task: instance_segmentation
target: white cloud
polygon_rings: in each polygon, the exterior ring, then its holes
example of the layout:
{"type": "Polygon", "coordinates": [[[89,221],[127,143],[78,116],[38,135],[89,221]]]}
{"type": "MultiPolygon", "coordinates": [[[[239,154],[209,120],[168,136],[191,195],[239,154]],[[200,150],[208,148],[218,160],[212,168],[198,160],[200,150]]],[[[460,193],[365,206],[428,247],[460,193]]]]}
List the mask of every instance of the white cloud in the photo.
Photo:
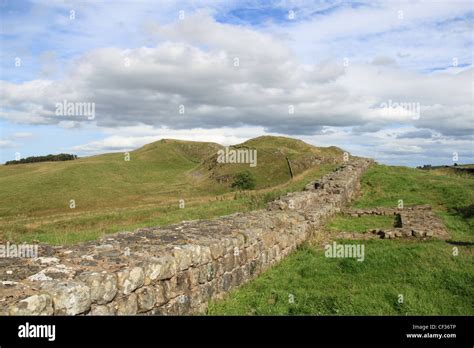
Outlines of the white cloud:
{"type": "Polygon", "coordinates": [[[7,139],[0,139],[0,148],[10,148],[15,147],[15,143],[14,143],[11,141],[7,139]]]}
{"type": "MultiPolygon", "coordinates": [[[[107,134],[105,138],[80,144],[74,149],[87,154],[135,148],[160,137],[235,143],[266,133],[298,136],[316,145],[338,145],[357,153],[390,161],[408,157],[421,161],[427,156],[438,158],[456,150],[472,157],[472,136],[474,132],[472,52],[472,28],[469,21],[470,2],[366,2],[353,7],[344,2],[333,5],[308,1],[273,4],[280,8],[297,7],[297,21],[280,24],[278,20],[254,26],[224,24],[212,18],[217,9],[232,8],[242,4],[238,2],[202,2],[187,6],[185,20],[177,21],[177,5],[165,2],[159,14],[150,12],[156,5],[144,0],[131,10],[120,3],[76,5],[80,20],[72,22],[59,12],[51,20],[63,33],[73,33],[74,40],[63,34],[51,34],[60,52],[47,52],[38,69],[37,79],[24,82],[0,81],[2,96],[1,118],[13,124],[55,124],[66,131],[82,127],[107,134]],[[96,103],[96,116],[93,121],[78,117],[59,117],[55,115],[55,104],[64,100],[96,103]],[[380,104],[390,102],[419,104],[419,116],[382,109],[380,104]],[[56,71],[56,60],[66,74],[60,78],[52,79],[56,71]],[[196,7],[213,8],[193,12],[196,7]],[[185,114],[179,112],[180,104],[184,106],[185,114]],[[343,65],[346,56],[348,67],[343,65]],[[68,62],[66,57],[76,57],[68,62]]],[[[34,38],[41,26],[36,22],[24,21],[19,42],[26,37],[34,38]]],[[[51,7],[68,12],[70,5],[56,2],[51,7]]],[[[13,25],[5,25],[1,32],[7,35],[14,33],[13,25]]]]}
{"type": "Polygon", "coordinates": [[[141,124],[136,126],[112,128],[107,128],[103,130],[107,136],[103,139],[99,141],[94,141],[84,144],[72,147],[71,150],[79,153],[88,155],[114,151],[127,151],[136,149],[146,144],[166,138],[172,139],[207,142],[213,142],[224,145],[229,145],[241,143],[249,139],[262,135],[264,132],[261,127],[244,127],[234,128],[202,129],[173,130],[166,128],[155,128],[151,126],[141,124]]]}
{"type": "Polygon", "coordinates": [[[17,132],[13,134],[13,137],[16,138],[31,138],[33,135],[33,133],[29,132],[17,132]]]}
{"type": "Polygon", "coordinates": [[[218,23],[205,14],[199,13],[180,23],[162,27],[159,31],[162,36],[176,41],[166,41],[153,48],[120,49],[108,48],[94,50],[76,60],[75,70],[62,80],[36,80],[20,84],[2,82],[5,98],[5,107],[13,109],[0,115],[15,122],[38,123],[59,123],[63,126],[76,122],[91,122],[85,117],[61,117],[55,115],[55,104],[64,100],[72,102],[93,102],[96,106],[96,122],[99,127],[129,126],[142,123],[159,127],[165,126],[173,129],[260,126],[268,131],[289,134],[311,134],[326,126],[362,126],[373,122],[382,127],[387,124],[399,122],[417,125],[447,134],[467,134],[473,131],[472,118],[472,68],[460,72],[429,75],[403,71],[395,67],[366,64],[351,64],[346,68],[327,62],[316,65],[300,64],[281,41],[269,35],[255,32],[249,29],[218,23]],[[420,103],[421,119],[394,113],[385,114],[379,104],[390,101],[420,103]],[[239,67],[233,66],[236,55],[239,59],[239,67]],[[446,93],[447,89],[457,93],[446,93]],[[181,104],[185,112],[180,113],[181,104]]]}

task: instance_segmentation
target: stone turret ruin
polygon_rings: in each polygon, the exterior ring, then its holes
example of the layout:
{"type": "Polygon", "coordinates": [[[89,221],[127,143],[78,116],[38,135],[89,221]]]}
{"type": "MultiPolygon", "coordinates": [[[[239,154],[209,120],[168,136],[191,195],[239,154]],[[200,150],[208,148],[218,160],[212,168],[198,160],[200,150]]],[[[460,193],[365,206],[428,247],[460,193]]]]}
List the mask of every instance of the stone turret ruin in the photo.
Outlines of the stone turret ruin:
{"type": "Polygon", "coordinates": [[[374,228],[369,230],[365,233],[349,232],[340,232],[336,238],[349,239],[369,239],[380,238],[384,239],[407,238],[416,238],[420,239],[429,238],[435,238],[445,240],[449,239],[450,236],[443,223],[432,211],[430,205],[417,205],[419,206],[405,207],[401,209],[383,207],[364,209],[344,209],[341,213],[355,217],[360,217],[366,215],[394,216],[394,227],[389,229],[374,228]]]}

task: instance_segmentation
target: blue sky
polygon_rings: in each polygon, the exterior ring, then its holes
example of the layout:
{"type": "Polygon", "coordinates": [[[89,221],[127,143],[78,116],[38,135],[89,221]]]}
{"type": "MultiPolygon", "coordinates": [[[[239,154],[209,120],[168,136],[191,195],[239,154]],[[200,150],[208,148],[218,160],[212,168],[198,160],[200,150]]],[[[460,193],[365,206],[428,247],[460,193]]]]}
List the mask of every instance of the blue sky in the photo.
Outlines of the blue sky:
{"type": "Polygon", "coordinates": [[[163,137],[218,142],[227,145],[265,134],[292,136],[320,146],[337,145],[357,155],[373,157],[383,163],[409,165],[452,163],[453,154],[457,154],[461,163],[473,163],[473,5],[471,1],[204,1],[24,1],[0,0],[0,82],[1,86],[0,131],[0,164],[13,158],[64,152],[83,156],[114,151],[126,151],[163,137]],[[75,103],[95,103],[95,118],[55,115],[55,105],[66,100],[75,103]],[[403,106],[383,109],[386,104],[403,106]]]}

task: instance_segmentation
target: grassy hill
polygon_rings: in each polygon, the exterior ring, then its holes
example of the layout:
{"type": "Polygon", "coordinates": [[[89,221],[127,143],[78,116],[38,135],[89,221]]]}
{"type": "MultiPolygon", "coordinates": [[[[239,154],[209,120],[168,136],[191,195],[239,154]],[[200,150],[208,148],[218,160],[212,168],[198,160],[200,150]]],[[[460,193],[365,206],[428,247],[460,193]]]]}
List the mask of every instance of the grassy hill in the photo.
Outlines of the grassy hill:
{"type": "MultiPolygon", "coordinates": [[[[216,315],[378,315],[473,315],[474,281],[473,265],[474,261],[474,177],[439,170],[426,171],[420,169],[375,165],[366,172],[362,180],[362,195],[353,203],[353,207],[397,206],[398,199],[403,199],[406,206],[414,204],[431,204],[436,213],[444,222],[452,237],[450,241],[430,240],[424,241],[400,240],[337,241],[341,243],[363,243],[365,247],[365,260],[361,262],[347,258],[336,259],[326,258],[322,246],[315,242],[307,243],[280,263],[250,283],[232,292],[222,301],[215,301],[211,304],[209,313],[216,315]],[[404,301],[399,301],[401,294],[404,301]]],[[[385,217],[371,217],[367,219],[336,215],[328,224],[326,233],[335,234],[339,231],[364,231],[368,228],[389,227],[394,221],[385,221],[385,217]]]]}
{"type": "Polygon", "coordinates": [[[114,153],[88,157],[66,162],[47,162],[0,167],[0,201],[5,202],[0,208],[0,216],[50,214],[68,211],[70,198],[76,200],[76,211],[81,211],[106,207],[120,207],[129,205],[133,202],[137,203],[153,201],[155,196],[173,196],[181,191],[184,186],[191,191],[200,189],[199,185],[192,185],[192,179],[185,174],[194,168],[198,162],[208,156],[220,146],[216,144],[162,140],[145,146],[135,151],[130,152],[130,161],[125,161],[124,153],[114,153]]]}
{"type": "Polygon", "coordinates": [[[0,167],[0,239],[19,241],[37,240],[61,244],[93,239],[103,234],[149,225],[160,225],[188,219],[205,218],[262,207],[264,203],[282,190],[291,190],[316,176],[324,174],[343,161],[343,151],[337,148],[318,148],[291,138],[265,136],[250,140],[234,147],[256,149],[258,161],[256,167],[251,167],[247,164],[227,164],[217,163],[217,151],[223,148],[220,144],[164,139],[130,152],[130,160],[126,162],[124,153],[111,153],[63,162],[44,162],[0,167]],[[244,170],[249,170],[256,179],[256,190],[251,194],[234,194],[231,185],[233,176],[244,170]],[[291,180],[288,165],[289,159],[295,178],[291,180]],[[185,201],[185,209],[179,209],[178,203],[181,198],[185,201]],[[70,200],[75,201],[75,208],[70,208],[70,200]],[[227,181],[219,180],[223,176],[229,177],[227,181]]]}
{"type": "Polygon", "coordinates": [[[231,149],[241,150],[243,149],[256,150],[258,155],[257,166],[252,167],[247,164],[238,164],[230,165],[217,162],[217,153],[207,159],[196,171],[204,175],[209,172],[208,176],[215,180],[213,181],[227,184],[231,182],[234,174],[243,170],[251,172],[256,181],[256,187],[261,188],[270,187],[284,183],[291,179],[291,174],[296,176],[313,167],[322,164],[338,164],[342,163],[344,151],[336,147],[318,148],[307,144],[300,140],[283,137],[266,136],[262,136],[247,141],[241,144],[231,147],[231,149]]]}

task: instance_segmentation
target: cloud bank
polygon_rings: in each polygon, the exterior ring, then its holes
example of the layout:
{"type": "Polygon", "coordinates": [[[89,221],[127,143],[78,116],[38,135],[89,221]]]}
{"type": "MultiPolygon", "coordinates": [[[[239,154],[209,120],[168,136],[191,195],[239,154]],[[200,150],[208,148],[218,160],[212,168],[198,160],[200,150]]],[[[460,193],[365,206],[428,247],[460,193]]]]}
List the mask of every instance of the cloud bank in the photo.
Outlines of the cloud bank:
{"type": "MultiPolygon", "coordinates": [[[[217,140],[219,131],[225,129],[229,139],[246,140],[238,132],[244,129],[253,130],[244,134],[264,133],[296,136],[312,142],[331,140],[345,142],[337,134],[362,142],[351,146],[358,149],[376,146],[379,156],[429,155],[428,147],[435,141],[455,144],[468,154],[474,132],[473,109],[473,63],[457,65],[457,60],[466,58],[461,54],[446,61],[443,68],[420,69],[418,65],[423,56],[412,44],[423,35],[437,33],[433,40],[441,40],[435,24],[448,29],[445,35],[454,52],[470,40],[467,35],[473,32],[464,24],[470,19],[468,6],[462,2],[454,6],[440,2],[428,9],[423,3],[364,4],[360,8],[339,2],[309,11],[303,1],[295,14],[304,20],[288,23],[271,20],[260,25],[242,25],[219,20],[217,15],[224,5],[189,12],[181,19],[162,21],[147,20],[139,26],[139,31],[155,44],[126,47],[99,45],[67,59],[63,73],[57,76],[55,62],[66,59],[49,50],[38,55],[44,63],[36,78],[23,81],[1,80],[2,100],[0,118],[11,124],[58,126],[66,131],[91,126],[109,136],[73,147],[74,149],[89,152],[129,147],[160,136],[188,134],[188,138],[198,130],[202,136],[217,140]],[[95,103],[95,118],[58,115],[56,105],[64,101],[75,103],[95,103]],[[350,42],[361,48],[362,40],[369,43],[379,39],[377,52],[367,48],[346,57],[332,55],[344,43],[350,42]],[[398,37],[407,41],[384,46],[380,36],[392,40],[398,37]],[[126,131],[146,129],[145,133],[127,136],[126,131]],[[405,64],[407,59],[417,63],[412,66],[405,64]],[[415,33],[415,41],[407,38],[415,33]],[[310,53],[315,60],[306,59],[310,53]]],[[[12,147],[14,140],[22,137],[4,137],[2,145],[12,147]]],[[[137,23],[139,16],[136,10],[129,16],[137,23]]]]}

